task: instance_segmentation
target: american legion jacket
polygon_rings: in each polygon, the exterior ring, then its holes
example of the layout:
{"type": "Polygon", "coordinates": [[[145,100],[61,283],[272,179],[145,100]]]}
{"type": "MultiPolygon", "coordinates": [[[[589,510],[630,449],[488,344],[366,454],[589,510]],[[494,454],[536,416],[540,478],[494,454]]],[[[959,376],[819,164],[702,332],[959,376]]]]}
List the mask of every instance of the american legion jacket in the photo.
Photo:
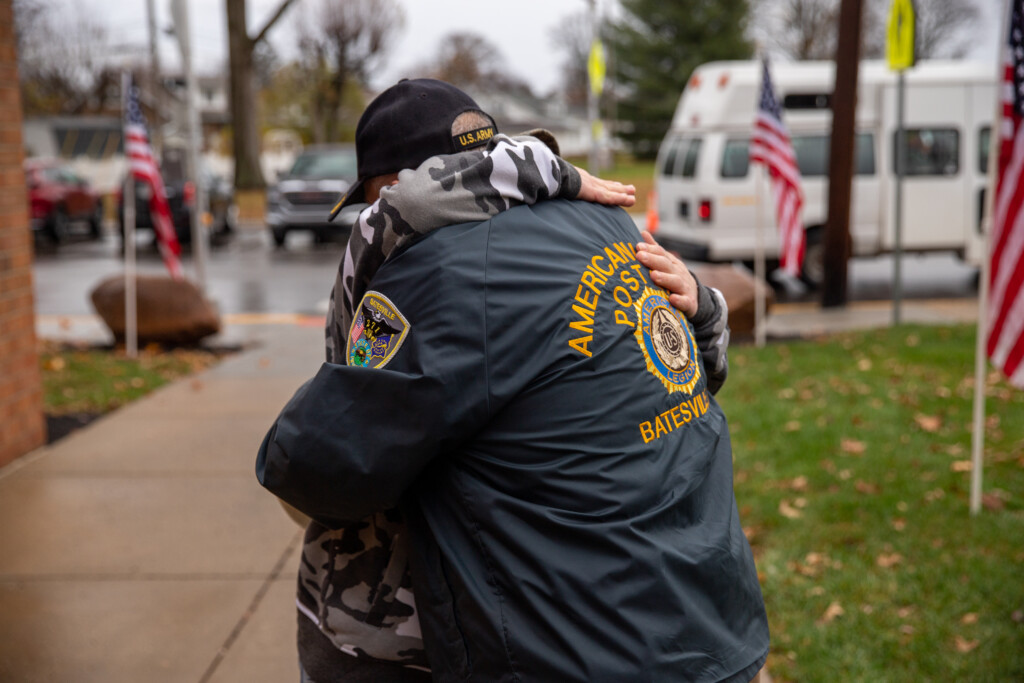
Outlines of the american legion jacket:
{"type": "Polygon", "coordinates": [[[385,262],[362,299],[348,336],[346,366],[328,363],[294,395],[265,438],[257,458],[257,478],[274,494],[327,526],[339,526],[402,503],[409,528],[413,588],[433,677],[438,681],[748,681],[768,654],[768,628],[752,555],[740,525],[732,484],[731,448],[725,416],[710,392],[692,328],[670,305],[635,256],[636,229],[625,212],[576,201],[554,200],[504,211],[488,221],[451,226],[431,233],[385,262]]]}

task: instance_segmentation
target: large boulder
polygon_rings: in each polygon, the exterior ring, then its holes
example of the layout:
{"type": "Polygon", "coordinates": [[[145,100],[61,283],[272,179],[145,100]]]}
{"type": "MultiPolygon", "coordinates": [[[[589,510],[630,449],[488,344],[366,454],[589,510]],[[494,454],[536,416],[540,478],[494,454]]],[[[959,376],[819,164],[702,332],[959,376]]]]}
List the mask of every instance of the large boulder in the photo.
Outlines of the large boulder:
{"type": "Polygon", "coordinates": [[[758,281],[745,269],[730,265],[688,264],[692,273],[705,285],[720,290],[726,299],[729,311],[729,324],[732,338],[736,340],[753,339],[755,327],[755,287],[761,287],[765,292],[765,317],[774,301],[774,291],[763,280],[758,281]]]}
{"type": "MultiPolygon", "coordinates": [[[[204,297],[201,291],[190,282],[161,276],[138,275],[136,286],[137,334],[140,345],[152,342],[184,345],[195,344],[204,338],[220,331],[220,320],[215,305],[204,297]]],[[[125,277],[121,275],[104,279],[91,293],[91,301],[97,313],[103,320],[119,343],[125,338],[125,277]]]]}

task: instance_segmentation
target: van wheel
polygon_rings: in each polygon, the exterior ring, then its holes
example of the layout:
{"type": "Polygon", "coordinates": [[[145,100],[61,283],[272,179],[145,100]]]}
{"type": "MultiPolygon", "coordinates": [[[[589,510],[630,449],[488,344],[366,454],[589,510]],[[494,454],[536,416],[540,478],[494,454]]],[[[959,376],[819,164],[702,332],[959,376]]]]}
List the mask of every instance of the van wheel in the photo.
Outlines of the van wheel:
{"type": "Polygon", "coordinates": [[[805,236],[805,253],[800,276],[801,281],[811,289],[818,289],[822,286],[824,279],[824,232],[822,227],[817,226],[806,230],[805,236]]]}
{"type": "Polygon", "coordinates": [[[274,245],[278,248],[283,248],[285,244],[287,231],[279,229],[271,229],[271,234],[274,245]]]}

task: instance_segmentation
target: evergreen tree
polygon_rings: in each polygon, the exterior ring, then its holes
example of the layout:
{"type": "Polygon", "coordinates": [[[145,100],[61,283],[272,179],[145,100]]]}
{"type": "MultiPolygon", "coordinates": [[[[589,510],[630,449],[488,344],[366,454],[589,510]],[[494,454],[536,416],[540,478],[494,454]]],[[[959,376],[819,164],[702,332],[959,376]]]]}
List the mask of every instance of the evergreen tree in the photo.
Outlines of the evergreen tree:
{"type": "Polygon", "coordinates": [[[751,44],[744,38],[748,11],[748,0],[621,0],[623,15],[620,21],[611,25],[609,39],[615,54],[616,77],[620,95],[618,106],[619,129],[617,134],[631,144],[635,155],[653,158],[669,126],[680,95],[693,70],[702,63],[715,60],[748,59],[752,54],[751,44]]]}

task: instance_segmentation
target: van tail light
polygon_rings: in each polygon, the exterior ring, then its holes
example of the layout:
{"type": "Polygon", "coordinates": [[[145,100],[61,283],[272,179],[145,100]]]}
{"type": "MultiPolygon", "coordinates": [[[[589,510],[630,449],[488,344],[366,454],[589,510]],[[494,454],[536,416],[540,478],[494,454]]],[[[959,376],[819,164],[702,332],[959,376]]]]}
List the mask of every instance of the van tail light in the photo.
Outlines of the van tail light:
{"type": "Polygon", "coordinates": [[[195,184],[190,181],[184,184],[183,193],[183,200],[185,204],[190,206],[193,205],[195,197],[195,184]]]}
{"type": "Polygon", "coordinates": [[[709,199],[701,199],[698,208],[698,217],[703,222],[710,222],[712,219],[712,201],[709,199]]]}

